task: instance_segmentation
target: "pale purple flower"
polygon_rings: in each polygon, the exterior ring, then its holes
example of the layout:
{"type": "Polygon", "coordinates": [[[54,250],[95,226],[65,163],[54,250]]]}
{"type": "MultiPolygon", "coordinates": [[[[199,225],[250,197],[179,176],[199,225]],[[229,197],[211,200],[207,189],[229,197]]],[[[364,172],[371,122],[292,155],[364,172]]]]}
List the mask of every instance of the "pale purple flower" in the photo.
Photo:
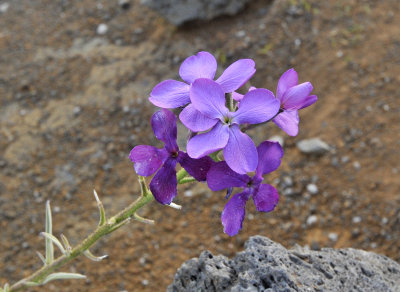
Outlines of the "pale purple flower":
{"type": "Polygon", "coordinates": [[[229,167],[236,172],[244,174],[255,170],[258,162],[258,157],[256,147],[250,137],[241,131],[239,125],[242,124],[257,124],[262,123],[274,117],[279,109],[279,102],[269,90],[265,89],[256,89],[248,92],[241,101],[239,109],[231,113],[225,105],[225,93],[221,86],[217,83],[209,79],[205,79],[201,78],[196,80],[192,85],[190,95],[192,104],[188,105],[181,113],[179,117],[183,124],[189,129],[194,132],[205,131],[211,128],[208,132],[197,135],[190,139],[187,145],[187,151],[190,157],[195,158],[203,157],[216,151],[223,149],[224,158],[229,167]]]}
{"type": "MultiPolygon", "coordinates": [[[[167,80],[162,82],[155,86],[150,95],[149,100],[155,105],[162,108],[175,108],[184,106],[190,102],[190,86],[197,78],[207,78],[213,81],[217,68],[217,62],[213,55],[207,52],[200,52],[196,55],[194,55],[185,59],[180,68],[179,73],[184,82],[173,80],[167,80]]],[[[255,72],[255,64],[253,60],[249,59],[240,59],[229,66],[216,81],[222,88],[225,93],[229,93],[235,91],[248,81],[255,72]]]]}
{"type": "Polygon", "coordinates": [[[317,95],[309,95],[313,89],[313,87],[309,81],[298,85],[298,77],[297,72],[293,69],[288,69],[281,77],[278,83],[276,95],[281,104],[280,108],[282,112],[273,119],[273,122],[290,136],[296,136],[298,133],[298,129],[299,119],[298,110],[302,109],[311,105],[317,101],[317,95]]]}
{"type": "Polygon", "coordinates": [[[170,204],[177,193],[177,189],[176,164],[178,163],[192,176],[199,181],[205,181],[207,173],[213,163],[212,159],[208,157],[204,157],[200,159],[194,159],[190,157],[184,152],[180,151],[176,142],[177,136],[177,128],[176,123],[177,119],[171,111],[163,109],[153,114],[151,124],[156,138],[164,142],[164,148],[160,149],[152,146],[144,145],[138,145],[131,150],[129,157],[134,164],[134,168],[138,175],[145,176],[149,176],[156,173],[150,184],[150,188],[156,200],[163,204],[170,204]]]}
{"type": "Polygon", "coordinates": [[[242,223],[245,216],[245,206],[247,201],[252,197],[258,211],[269,212],[273,210],[279,201],[279,196],[277,191],[272,185],[266,184],[262,184],[263,178],[262,176],[275,170],[279,167],[283,153],[282,147],[277,142],[263,141],[257,148],[259,160],[254,177],[251,177],[246,174],[239,174],[235,172],[223,161],[217,163],[211,167],[207,175],[207,182],[210,189],[216,191],[234,187],[242,187],[243,191],[234,195],[225,206],[221,216],[222,223],[224,227],[224,232],[231,236],[236,235],[242,227],[242,223]]]}

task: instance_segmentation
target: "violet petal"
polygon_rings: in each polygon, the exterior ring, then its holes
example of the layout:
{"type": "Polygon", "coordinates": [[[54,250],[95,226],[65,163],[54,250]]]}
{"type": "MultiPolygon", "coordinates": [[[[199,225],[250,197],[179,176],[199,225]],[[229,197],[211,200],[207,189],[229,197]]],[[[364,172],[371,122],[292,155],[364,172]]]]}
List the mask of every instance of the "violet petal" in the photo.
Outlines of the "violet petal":
{"type": "Polygon", "coordinates": [[[208,173],[212,165],[216,164],[215,163],[210,157],[206,156],[198,159],[194,159],[190,157],[187,153],[180,151],[179,153],[178,160],[181,166],[193,177],[198,181],[205,181],[207,177],[207,173],[208,173]]]}
{"type": "Polygon", "coordinates": [[[306,102],[308,97],[313,89],[313,85],[309,82],[305,82],[305,83],[300,84],[290,88],[285,92],[281,100],[281,105],[282,103],[283,108],[290,110],[291,109],[300,109],[306,102]]]}
{"type": "Polygon", "coordinates": [[[207,183],[210,189],[214,191],[217,191],[232,187],[246,187],[248,182],[249,182],[250,178],[247,174],[239,174],[235,172],[229,167],[225,161],[221,161],[212,166],[209,171],[207,175],[207,183]]]}
{"type": "Polygon", "coordinates": [[[274,123],[285,132],[290,136],[296,136],[298,133],[299,116],[297,110],[289,110],[287,111],[285,110],[276,117],[273,120],[274,123]]]}
{"type": "Polygon", "coordinates": [[[180,119],[183,124],[189,129],[194,132],[206,131],[207,130],[214,126],[219,120],[217,119],[211,119],[206,116],[197,110],[195,108],[192,104],[189,104],[188,106],[183,109],[179,116],[180,119]]]}
{"type": "Polygon", "coordinates": [[[132,162],[134,162],[134,168],[137,174],[141,176],[149,176],[155,173],[156,170],[159,169],[165,159],[167,158],[168,154],[165,149],[159,149],[155,147],[147,145],[138,145],[131,150],[129,157],[132,162]]]}
{"type": "Polygon", "coordinates": [[[192,85],[190,91],[190,98],[192,103],[196,109],[208,117],[214,119],[221,118],[229,112],[225,105],[225,95],[220,85],[213,81],[209,79],[200,78],[196,80],[192,85]]]}
{"type": "Polygon", "coordinates": [[[242,228],[242,223],[244,219],[245,215],[245,208],[249,195],[248,190],[245,190],[244,192],[233,195],[232,197],[225,206],[222,212],[221,216],[221,220],[224,227],[224,232],[230,236],[236,235],[242,228]]]}
{"type": "Polygon", "coordinates": [[[250,59],[240,59],[229,66],[223,73],[216,81],[216,82],[220,84],[222,88],[225,93],[229,93],[234,91],[241,87],[244,84],[253,76],[256,71],[255,66],[255,62],[250,59]]]}
{"type": "Polygon", "coordinates": [[[163,108],[175,108],[186,105],[190,102],[190,95],[189,97],[190,86],[187,84],[179,81],[173,80],[167,80],[160,83],[154,87],[150,95],[149,100],[156,106],[163,108]]]}
{"type": "Polygon", "coordinates": [[[170,157],[165,161],[163,165],[160,169],[155,175],[151,181],[149,186],[152,193],[155,199],[162,204],[170,204],[175,196],[177,195],[177,184],[176,171],[175,169],[177,161],[175,158],[170,157]]]}
{"type": "Polygon", "coordinates": [[[268,141],[264,141],[257,147],[258,157],[258,165],[255,172],[256,176],[260,177],[265,174],[269,173],[275,170],[279,167],[281,163],[281,159],[284,153],[281,145],[277,142],[268,141]]]}
{"type": "Polygon", "coordinates": [[[255,89],[247,93],[240,102],[240,106],[238,110],[233,113],[233,122],[235,123],[242,124],[246,123],[253,124],[258,124],[266,121],[274,117],[279,110],[280,104],[278,100],[274,96],[272,92],[266,89],[255,89]]]}
{"type": "Polygon", "coordinates": [[[187,152],[190,157],[195,158],[199,158],[207,155],[221,149],[225,147],[228,142],[229,136],[229,127],[218,122],[209,132],[197,135],[190,139],[187,145],[187,152]]]}
{"type": "Polygon", "coordinates": [[[231,169],[236,172],[240,174],[245,174],[248,172],[254,171],[257,167],[258,159],[257,149],[252,140],[248,135],[241,132],[239,126],[233,123],[229,130],[229,138],[228,142],[223,151],[224,157],[226,162],[231,169]]]}
{"type": "Polygon", "coordinates": [[[153,114],[151,121],[151,124],[156,138],[164,142],[165,144],[165,148],[170,152],[175,152],[179,150],[176,142],[177,136],[177,128],[176,124],[177,120],[176,116],[170,111],[166,109],[162,109],[153,114]]]}
{"type": "Polygon", "coordinates": [[[184,60],[180,67],[179,74],[183,80],[190,84],[194,82],[197,78],[205,78],[214,79],[215,73],[217,69],[217,62],[213,55],[207,52],[202,51],[204,52],[200,52],[196,55],[191,56],[184,60]]]}
{"type": "Polygon", "coordinates": [[[290,88],[298,84],[298,77],[297,72],[293,69],[289,69],[280,77],[277,88],[277,96],[276,96],[278,100],[281,100],[285,92],[290,88]]]}
{"type": "Polygon", "coordinates": [[[257,191],[256,190],[253,194],[253,200],[258,211],[267,212],[273,211],[276,205],[277,205],[279,200],[279,196],[278,192],[272,185],[266,184],[261,184],[257,191]]]}
{"type": "Polygon", "coordinates": [[[318,98],[317,97],[316,95],[310,95],[312,96],[308,96],[303,102],[303,105],[299,108],[301,109],[305,108],[311,105],[316,102],[318,98]]]}

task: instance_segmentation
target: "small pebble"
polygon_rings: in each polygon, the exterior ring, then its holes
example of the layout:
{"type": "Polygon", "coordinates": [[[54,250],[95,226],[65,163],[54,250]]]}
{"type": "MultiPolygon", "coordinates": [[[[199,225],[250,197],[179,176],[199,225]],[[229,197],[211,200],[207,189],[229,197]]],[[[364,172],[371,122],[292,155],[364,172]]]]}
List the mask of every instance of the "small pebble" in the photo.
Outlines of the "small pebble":
{"type": "Polygon", "coordinates": [[[340,58],[343,56],[343,51],[339,50],[336,54],[337,57],[340,58]]]}
{"type": "Polygon", "coordinates": [[[384,217],[383,217],[381,221],[382,223],[382,224],[386,225],[388,222],[389,221],[388,218],[384,217]]]}
{"type": "Polygon", "coordinates": [[[356,161],[354,163],[353,161],[353,166],[356,170],[360,170],[361,167],[360,162],[356,161]]]}
{"type": "Polygon", "coordinates": [[[193,191],[192,190],[188,190],[184,192],[184,196],[187,197],[192,197],[193,195],[193,191]]]}
{"type": "Polygon", "coordinates": [[[97,34],[102,35],[106,34],[108,30],[108,26],[106,24],[102,23],[103,24],[99,24],[97,28],[97,34]]]}
{"type": "Polygon", "coordinates": [[[9,7],[9,3],[5,2],[5,3],[0,4],[0,13],[6,13],[8,11],[9,7]]]}
{"type": "Polygon", "coordinates": [[[318,192],[318,187],[314,184],[308,184],[306,188],[309,193],[313,195],[317,194],[318,192]]]}
{"type": "Polygon", "coordinates": [[[147,286],[149,283],[150,282],[146,279],[143,279],[141,282],[143,286],[147,286]]]}
{"type": "Polygon", "coordinates": [[[244,38],[242,37],[246,36],[246,32],[243,30],[239,30],[241,31],[236,32],[236,36],[239,38],[244,38]]]}
{"type": "Polygon", "coordinates": [[[59,206],[55,206],[53,209],[53,210],[55,213],[59,213],[61,209],[59,206]]]}
{"type": "Polygon", "coordinates": [[[388,104],[384,104],[383,106],[383,110],[385,111],[389,111],[390,109],[389,105],[388,104]]]}
{"type": "Polygon", "coordinates": [[[309,226],[314,224],[317,223],[318,219],[319,218],[315,215],[312,215],[308,217],[306,221],[307,225],[309,225],[309,226]]]}
{"type": "Polygon", "coordinates": [[[334,241],[332,242],[336,242],[338,239],[338,234],[333,232],[331,233],[329,233],[328,236],[329,240],[334,241]]]}
{"type": "Polygon", "coordinates": [[[352,218],[352,222],[355,223],[359,223],[363,220],[362,219],[360,216],[356,216],[352,218]]]}
{"type": "Polygon", "coordinates": [[[329,145],[320,139],[318,138],[314,138],[310,139],[307,139],[299,141],[296,145],[301,152],[309,154],[322,154],[329,151],[330,149],[329,145]]]}

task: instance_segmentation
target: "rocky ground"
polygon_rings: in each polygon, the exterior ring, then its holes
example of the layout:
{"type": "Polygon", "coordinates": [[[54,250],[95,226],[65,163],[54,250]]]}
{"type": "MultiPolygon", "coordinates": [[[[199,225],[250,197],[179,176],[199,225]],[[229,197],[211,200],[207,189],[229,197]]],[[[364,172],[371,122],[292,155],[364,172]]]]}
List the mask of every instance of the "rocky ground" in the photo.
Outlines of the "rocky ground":
{"type": "Polygon", "coordinates": [[[112,234],[93,248],[93,253],[110,255],[101,265],[82,258],[63,270],[87,274],[88,280],[49,284],[45,291],[163,291],[172,282],[175,271],[183,262],[198,255],[205,249],[231,258],[251,235],[264,235],[288,247],[298,244],[317,249],[324,247],[351,247],[382,253],[399,262],[400,220],[400,133],[399,93],[400,75],[400,8],[396,0],[378,1],[367,0],[335,1],[301,0],[249,1],[244,10],[233,16],[225,16],[209,21],[194,21],[177,28],[138,0],[131,0],[130,5],[120,6],[117,1],[15,0],[0,3],[0,283],[15,282],[41,266],[35,250],[43,251],[44,242],[37,234],[44,229],[44,202],[49,199],[52,203],[55,235],[64,234],[75,244],[95,228],[98,219],[92,189],[96,188],[109,214],[115,213],[136,197],[138,185],[128,154],[132,147],[139,144],[157,144],[150,128],[149,118],[155,109],[147,100],[150,90],[161,80],[177,77],[181,61],[200,50],[207,50],[217,56],[222,69],[239,58],[253,58],[257,65],[257,72],[250,84],[274,90],[280,74],[293,66],[299,73],[301,81],[312,81],[320,101],[301,112],[300,134],[290,139],[274,125],[256,129],[253,134],[259,140],[278,135],[284,140],[285,155],[280,169],[266,178],[280,189],[281,199],[275,211],[268,214],[257,213],[250,203],[243,229],[238,236],[231,238],[222,233],[220,214],[225,203],[224,193],[213,193],[200,183],[182,187],[176,202],[184,207],[179,211],[153,203],[141,213],[157,222],[154,227],[135,222],[112,234]],[[330,149],[319,155],[303,153],[297,146],[299,141],[316,137],[327,143],[330,149]]]}

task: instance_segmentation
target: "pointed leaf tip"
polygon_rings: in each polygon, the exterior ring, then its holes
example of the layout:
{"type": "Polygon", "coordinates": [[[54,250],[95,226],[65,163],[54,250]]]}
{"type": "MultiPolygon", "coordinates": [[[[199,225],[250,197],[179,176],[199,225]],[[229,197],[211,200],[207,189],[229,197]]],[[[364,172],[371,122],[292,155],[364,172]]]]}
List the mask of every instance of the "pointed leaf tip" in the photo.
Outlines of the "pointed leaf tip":
{"type": "Polygon", "coordinates": [[[108,257],[108,255],[104,255],[99,257],[94,256],[90,251],[91,250],[86,250],[85,252],[84,250],[84,255],[88,258],[93,261],[98,262],[108,257]]]}
{"type": "Polygon", "coordinates": [[[101,226],[105,224],[106,220],[105,210],[103,205],[99,198],[97,193],[96,190],[93,190],[94,195],[98,206],[100,218],[99,220],[99,224],[97,225],[101,226]]]}

